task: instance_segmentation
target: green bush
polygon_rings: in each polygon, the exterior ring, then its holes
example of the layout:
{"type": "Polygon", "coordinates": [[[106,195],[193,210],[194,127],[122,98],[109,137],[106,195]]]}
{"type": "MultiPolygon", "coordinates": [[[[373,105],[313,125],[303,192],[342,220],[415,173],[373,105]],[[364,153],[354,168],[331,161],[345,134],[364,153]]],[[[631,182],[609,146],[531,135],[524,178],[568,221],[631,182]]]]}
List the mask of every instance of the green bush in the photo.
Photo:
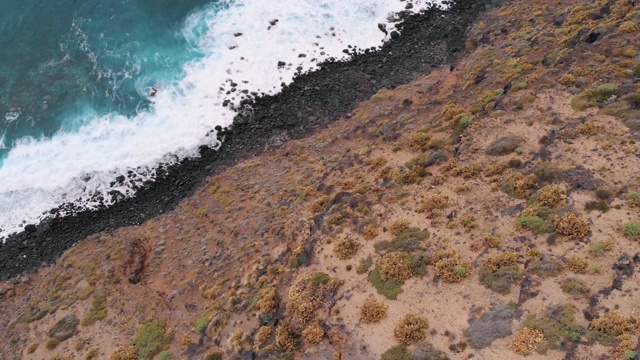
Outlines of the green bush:
{"type": "Polygon", "coordinates": [[[403,292],[402,285],[400,281],[394,279],[390,279],[386,281],[383,281],[380,275],[380,270],[377,266],[369,275],[369,280],[376,289],[378,293],[382,295],[391,300],[396,300],[398,295],[403,292]]]}
{"type": "Polygon", "coordinates": [[[635,240],[640,240],[640,220],[633,220],[635,221],[631,221],[624,225],[624,235],[628,238],[635,240]]]}
{"type": "Polygon", "coordinates": [[[139,330],[132,343],[132,344],[136,349],[139,356],[143,359],[151,359],[165,349],[171,342],[173,338],[173,335],[169,333],[165,333],[164,324],[163,324],[156,320],[152,320],[152,321],[145,323],[139,330]]]}
{"type": "Polygon", "coordinates": [[[618,89],[618,88],[615,84],[607,83],[599,86],[595,89],[587,90],[582,92],[575,97],[571,102],[573,108],[578,111],[584,110],[590,107],[594,107],[598,106],[603,102],[610,98],[618,89]]]}

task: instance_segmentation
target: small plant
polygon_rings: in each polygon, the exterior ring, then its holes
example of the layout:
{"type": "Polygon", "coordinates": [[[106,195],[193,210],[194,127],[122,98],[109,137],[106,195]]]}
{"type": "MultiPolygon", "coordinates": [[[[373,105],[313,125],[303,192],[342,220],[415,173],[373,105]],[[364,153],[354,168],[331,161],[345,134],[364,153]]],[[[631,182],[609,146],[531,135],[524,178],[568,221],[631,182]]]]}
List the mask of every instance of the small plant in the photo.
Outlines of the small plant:
{"type": "Polygon", "coordinates": [[[517,263],[519,256],[519,254],[515,252],[505,252],[493,256],[487,259],[483,264],[480,271],[480,282],[486,287],[501,294],[505,294],[509,293],[511,286],[521,278],[521,272],[517,263]]]}
{"type": "Polygon", "coordinates": [[[71,314],[62,318],[62,319],[55,323],[53,327],[48,331],[48,335],[50,339],[46,343],[47,349],[51,349],[55,348],[58,344],[70,338],[76,334],[77,328],[79,321],[75,315],[71,314]]]}
{"type": "Polygon", "coordinates": [[[627,201],[628,205],[632,207],[640,207],[640,191],[634,191],[628,194],[627,201]]]}
{"type": "Polygon", "coordinates": [[[635,220],[629,222],[624,225],[624,236],[630,239],[635,240],[640,240],[640,220],[635,220]]]}
{"type": "Polygon", "coordinates": [[[334,252],[337,258],[341,260],[347,260],[353,257],[357,252],[360,246],[359,244],[349,240],[345,240],[338,243],[334,246],[334,252]]]}
{"type": "Polygon", "coordinates": [[[360,320],[367,324],[375,323],[379,322],[387,316],[388,306],[384,303],[373,298],[367,298],[363,303],[360,310],[360,320]]]}
{"type": "Polygon", "coordinates": [[[409,228],[409,221],[403,218],[399,219],[397,219],[392,222],[389,229],[391,234],[394,236],[397,236],[408,228],[409,228]]]}
{"type": "Polygon", "coordinates": [[[585,237],[590,230],[588,222],[582,219],[577,215],[573,213],[567,212],[554,218],[554,222],[555,230],[558,234],[564,235],[572,239],[579,239],[585,237]]]}
{"type": "Polygon", "coordinates": [[[637,329],[637,320],[630,317],[625,317],[616,311],[611,311],[603,314],[591,321],[590,328],[592,331],[592,337],[596,340],[606,345],[614,344],[620,337],[626,334],[632,335],[637,329]]]}
{"type": "Polygon", "coordinates": [[[421,203],[416,212],[432,213],[436,210],[443,210],[450,206],[450,200],[448,196],[443,194],[438,193],[438,194],[431,195],[425,198],[421,203]]]}
{"type": "Polygon", "coordinates": [[[139,330],[136,336],[132,342],[132,344],[136,349],[139,356],[145,359],[151,359],[165,349],[170,344],[173,339],[173,334],[165,332],[164,326],[165,325],[156,320],[152,320],[152,321],[145,323],[139,330]]]}
{"type": "Polygon", "coordinates": [[[394,329],[394,336],[401,344],[408,345],[420,340],[426,338],[429,325],[428,321],[424,318],[415,314],[407,314],[397,323],[394,329]]]}
{"type": "Polygon", "coordinates": [[[392,279],[402,282],[414,276],[411,270],[408,254],[403,252],[391,252],[384,255],[380,264],[380,276],[383,281],[386,281],[392,279]]]}
{"type": "Polygon", "coordinates": [[[382,295],[391,300],[396,300],[398,295],[403,292],[402,287],[402,283],[395,279],[390,279],[386,281],[381,279],[379,266],[370,273],[368,279],[376,289],[378,293],[382,295]]]}
{"type": "Polygon", "coordinates": [[[530,314],[523,322],[523,327],[528,327],[542,332],[544,341],[538,344],[536,351],[543,354],[550,350],[557,349],[565,342],[572,341],[576,341],[584,331],[575,320],[576,307],[572,305],[555,305],[548,308],[544,317],[538,317],[534,314],[530,314]]]}
{"type": "Polygon", "coordinates": [[[320,343],[323,339],[325,335],[323,328],[317,323],[313,323],[305,328],[302,332],[302,335],[307,343],[312,344],[316,344],[320,343]]]}
{"type": "Polygon", "coordinates": [[[289,328],[288,324],[282,323],[277,327],[275,337],[277,345],[281,348],[286,351],[293,351],[297,348],[298,344],[298,339],[289,328]]]}
{"type": "Polygon", "coordinates": [[[544,334],[540,330],[527,327],[523,327],[516,335],[512,342],[511,349],[516,353],[522,355],[530,355],[536,348],[544,339],[544,334]]]}
{"type": "Polygon", "coordinates": [[[595,257],[599,257],[603,256],[606,252],[613,250],[615,246],[615,241],[613,240],[606,240],[608,241],[600,242],[596,242],[591,244],[588,251],[590,256],[595,257]]]}
{"type": "Polygon", "coordinates": [[[559,185],[550,184],[552,185],[547,185],[541,188],[536,195],[535,199],[535,203],[540,206],[545,206],[553,208],[562,205],[563,200],[566,196],[566,189],[559,185]]]}
{"type": "Polygon", "coordinates": [[[561,286],[562,291],[573,296],[577,298],[588,295],[590,290],[587,284],[583,281],[579,279],[575,278],[567,278],[562,281],[561,286]]]}
{"type": "Polygon", "coordinates": [[[587,274],[588,264],[587,260],[581,257],[576,255],[571,255],[567,260],[567,267],[572,271],[578,274],[587,274]]]}
{"type": "Polygon", "coordinates": [[[596,107],[608,99],[616,92],[618,88],[615,84],[608,83],[599,86],[595,89],[589,90],[584,91],[577,95],[571,102],[573,109],[577,111],[581,111],[586,109],[590,107],[596,107]]]}
{"type": "Polygon", "coordinates": [[[461,259],[457,252],[453,251],[442,251],[435,254],[432,260],[434,264],[436,273],[444,282],[451,283],[457,283],[468,277],[471,273],[471,264],[461,259]]]}

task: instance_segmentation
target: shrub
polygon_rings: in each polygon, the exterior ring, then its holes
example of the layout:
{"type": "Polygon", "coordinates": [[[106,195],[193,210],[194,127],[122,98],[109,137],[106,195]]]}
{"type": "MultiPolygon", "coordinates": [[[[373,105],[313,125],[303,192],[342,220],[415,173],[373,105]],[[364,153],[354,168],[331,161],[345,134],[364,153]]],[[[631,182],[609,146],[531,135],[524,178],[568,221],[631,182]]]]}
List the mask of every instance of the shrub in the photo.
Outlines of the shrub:
{"type": "Polygon", "coordinates": [[[276,293],[275,288],[271,287],[270,288],[263,290],[259,300],[258,300],[256,304],[256,308],[263,314],[267,314],[271,312],[275,309],[277,304],[276,301],[276,293]]]}
{"type": "Polygon", "coordinates": [[[298,339],[289,328],[288,324],[281,323],[276,329],[276,336],[275,334],[276,343],[280,348],[286,351],[294,351],[297,347],[298,343],[298,339]]]}
{"type": "Polygon", "coordinates": [[[422,340],[427,337],[427,330],[429,326],[428,321],[424,318],[415,314],[407,314],[397,323],[394,329],[394,336],[399,342],[405,345],[409,345],[417,341],[422,340]]]}
{"type": "Polygon", "coordinates": [[[482,267],[480,270],[480,281],[485,287],[502,294],[506,294],[510,292],[512,285],[520,280],[522,276],[520,268],[516,265],[505,267],[495,271],[487,267],[482,267]]]}
{"type": "Polygon", "coordinates": [[[97,321],[102,320],[107,316],[108,311],[106,301],[106,296],[103,294],[99,294],[94,297],[92,307],[88,313],[83,317],[81,324],[84,326],[89,326],[97,321]]]}
{"type": "Polygon", "coordinates": [[[567,278],[562,281],[561,286],[562,291],[573,296],[574,297],[578,298],[589,294],[590,290],[587,284],[583,281],[579,279],[575,278],[567,278]]]}
{"type": "Polygon", "coordinates": [[[559,259],[549,257],[545,259],[538,261],[534,263],[529,266],[528,271],[539,276],[544,277],[551,277],[556,276],[562,273],[564,269],[564,264],[559,259]]]}
{"type": "Polygon", "coordinates": [[[47,341],[46,346],[48,349],[52,349],[56,347],[59,343],[64,341],[70,338],[75,335],[79,321],[75,315],[71,314],[67,315],[54,324],[52,328],[48,331],[48,335],[50,339],[47,341]]]}
{"type": "Polygon", "coordinates": [[[313,274],[309,273],[303,273],[298,275],[293,282],[288,292],[288,301],[287,310],[291,312],[302,324],[306,324],[315,317],[316,311],[322,304],[327,294],[336,290],[341,284],[340,280],[330,278],[326,273],[318,272],[313,274]]]}
{"type": "Polygon", "coordinates": [[[576,255],[571,255],[567,260],[567,267],[572,271],[578,274],[586,274],[587,272],[588,264],[587,260],[581,257],[576,255]]]}
{"type": "Polygon", "coordinates": [[[139,330],[136,336],[132,342],[132,344],[136,349],[139,356],[144,359],[151,359],[167,347],[173,339],[173,335],[170,333],[165,333],[163,324],[156,320],[152,320],[152,321],[145,323],[139,330]]]}
{"type": "Polygon", "coordinates": [[[588,136],[593,136],[597,135],[600,131],[599,127],[594,124],[595,123],[589,122],[585,122],[587,123],[580,124],[576,129],[581,135],[588,136]]]}
{"type": "Polygon", "coordinates": [[[127,345],[118,348],[110,355],[109,359],[112,360],[138,360],[139,358],[137,351],[135,347],[131,345],[127,345]]]}
{"type": "Polygon", "coordinates": [[[323,339],[325,335],[323,328],[317,323],[313,323],[305,328],[302,332],[302,334],[307,343],[312,344],[316,344],[320,343],[323,339]]]}
{"type": "Polygon", "coordinates": [[[519,253],[510,251],[506,251],[495,255],[490,257],[485,260],[484,265],[492,270],[496,271],[502,268],[511,266],[516,265],[520,255],[519,253]]]}
{"type": "Polygon", "coordinates": [[[569,304],[567,305],[555,305],[548,308],[544,317],[538,317],[534,314],[530,314],[523,322],[523,327],[528,327],[542,332],[544,336],[544,342],[539,343],[535,350],[544,354],[549,349],[558,349],[563,342],[574,341],[578,339],[583,330],[575,320],[575,314],[576,310],[575,306],[569,304]]]}
{"type": "Polygon", "coordinates": [[[500,189],[509,195],[516,198],[527,198],[531,195],[531,190],[536,187],[536,178],[533,174],[528,176],[518,172],[511,172],[504,175],[500,181],[500,189]]]}
{"type": "Polygon", "coordinates": [[[269,339],[271,337],[272,331],[272,327],[268,326],[261,326],[258,330],[255,336],[254,345],[257,349],[261,348],[269,339]]]}
{"type": "Polygon", "coordinates": [[[494,340],[508,336],[512,334],[512,320],[521,315],[516,306],[498,304],[492,308],[489,312],[483,314],[480,318],[471,320],[469,328],[465,330],[465,335],[469,338],[469,342],[472,347],[479,349],[488,347],[494,340]]]}
{"type": "Polygon", "coordinates": [[[622,316],[618,311],[610,311],[591,321],[590,328],[592,332],[591,336],[596,340],[604,344],[609,345],[614,344],[620,336],[627,334],[633,334],[637,329],[638,324],[635,319],[622,316]]]}
{"type": "Polygon", "coordinates": [[[558,234],[564,235],[572,239],[578,239],[582,238],[588,234],[589,230],[589,223],[579,217],[573,213],[567,212],[554,218],[554,222],[555,230],[558,234]]]}
{"type": "Polygon", "coordinates": [[[607,212],[609,209],[609,205],[604,201],[590,201],[585,204],[585,210],[590,211],[595,210],[603,212],[607,212]]]}
{"type": "Polygon", "coordinates": [[[330,197],[325,195],[318,199],[312,204],[310,209],[312,213],[319,213],[326,209],[330,202],[330,197]]]}
{"type": "Polygon", "coordinates": [[[417,211],[418,212],[432,213],[435,210],[442,210],[450,206],[450,200],[448,196],[440,193],[427,196],[421,203],[417,211]]]}
{"type": "Polygon", "coordinates": [[[600,242],[596,242],[591,244],[588,251],[590,256],[594,257],[598,257],[603,256],[605,252],[613,250],[615,246],[615,241],[611,240],[606,240],[608,241],[600,242]]]}
{"type": "Polygon", "coordinates": [[[618,89],[615,84],[608,83],[599,86],[595,89],[587,90],[582,92],[575,97],[571,102],[572,107],[577,111],[581,111],[586,109],[590,107],[594,107],[598,106],[603,102],[610,98],[618,89]]]}
{"type": "Polygon", "coordinates": [[[436,348],[431,344],[425,341],[420,341],[422,342],[418,343],[414,351],[410,354],[409,359],[412,360],[448,360],[449,358],[441,351],[436,348]]]}
{"type": "Polygon", "coordinates": [[[512,342],[511,349],[516,353],[522,355],[530,355],[536,348],[544,339],[544,334],[540,330],[534,329],[527,327],[523,327],[515,336],[512,342]]]}
{"type": "Polygon", "coordinates": [[[628,205],[632,207],[640,207],[640,191],[634,191],[628,194],[627,201],[628,205]]]}
{"type": "Polygon", "coordinates": [[[521,228],[526,228],[532,231],[534,235],[539,235],[544,233],[548,233],[553,231],[553,225],[551,221],[542,218],[536,215],[531,215],[521,214],[516,221],[516,225],[521,228]]]}
{"type": "Polygon", "coordinates": [[[387,316],[388,306],[384,303],[373,298],[367,298],[363,303],[360,310],[360,318],[364,323],[368,324],[375,323],[379,322],[387,316]]]}
{"type": "Polygon", "coordinates": [[[566,190],[561,185],[547,185],[541,188],[538,192],[535,198],[535,203],[541,206],[555,207],[561,204],[562,200],[566,197],[566,190]]]}
{"type": "Polygon", "coordinates": [[[362,274],[366,273],[373,264],[373,259],[369,255],[366,259],[361,259],[356,269],[356,273],[358,274],[362,274]]]}
{"type": "Polygon", "coordinates": [[[380,264],[380,276],[383,281],[386,281],[392,279],[402,282],[414,276],[411,270],[407,254],[403,252],[391,252],[384,255],[380,264]]]}
{"type": "Polygon", "coordinates": [[[444,282],[451,283],[458,283],[471,274],[471,264],[462,260],[458,254],[454,251],[450,251],[448,252],[444,252],[436,253],[432,260],[434,264],[436,273],[444,282]]]}
{"type": "Polygon", "coordinates": [[[388,349],[381,356],[381,360],[410,360],[410,355],[406,347],[402,345],[398,345],[388,349]]]}
{"type": "Polygon", "coordinates": [[[397,236],[409,227],[409,221],[403,218],[401,219],[397,219],[393,221],[390,225],[390,232],[393,236],[397,236]]]}
{"type": "Polygon", "coordinates": [[[391,300],[396,300],[398,295],[403,292],[402,287],[402,283],[395,279],[390,279],[386,281],[381,279],[379,266],[370,273],[368,279],[376,289],[378,293],[382,295],[391,300]]]}
{"type": "Polygon", "coordinates": [[[334,246],[334,252],[337,258],[341,260],[347,260],[353,257],[357,252],[360,246],[359,244],[349,240],[345,240],[338,243],[334,246]]]}
{"type": "Polygon", "coordinates": [[[422,230],[418,228],[412,227],[410,228],[406,228],[391,241],[383,241],[374,245],[374,248],[378,251],[407,252],[411,252],[421,249],[420,243],[428,238],[430,234],[427,230],[422,230]]]}
{"type": "Polygon", "coordinates": [[[497,139],[490,143],[485,150],[485,154],[493,156],[503,156],[512,153],[519,147],[523,140],[520,136],[505,136],[497,139]]]}
{"type": "Polygon", "coordinates": [[[636,240],[640,240],[640,220],[635,220],[629,222],[624,225],[624,236],[630,239],[636,240]]]}

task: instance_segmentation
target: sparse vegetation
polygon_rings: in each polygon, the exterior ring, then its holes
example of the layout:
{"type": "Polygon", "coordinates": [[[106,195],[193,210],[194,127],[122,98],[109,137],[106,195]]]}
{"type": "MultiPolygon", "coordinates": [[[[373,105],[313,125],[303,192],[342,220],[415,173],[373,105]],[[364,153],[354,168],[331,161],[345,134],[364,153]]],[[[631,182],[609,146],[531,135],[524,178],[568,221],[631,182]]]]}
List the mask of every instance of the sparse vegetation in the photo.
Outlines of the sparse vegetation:
{"type": "Polygon", "coordinates": [[[77,328],[79,321],[75,315],[71,314],[64,317],[54,324],[54,325],[48,332],[49,339],[47,340],[46,345],[47,349],[51,349],[55,348],[58,344],[70,338],[76,334],[77,328]]]}
{"type": "Polygon", "coordinates": [[[570,277],[562,280],[561,287],[562,291],[576,298],[582,297],[587,295],[590,291],[589,286],[583,281],[576,278],[570,277]]]}
{"type": "Polygon", "coordinates": [[[581,111],[586,109],[590,107],[596,107],[602,104],[606,100],[610,98],[619,88],[614,84],[608,83],[599,86],[595,89],[587,90],[579,94],[572,100],[571,104],[573,108],[577,111],[581,111]]]}
{"type": "Polygon", "coordinates": [[[356,243],[352,241],[348,240],[343,241],[339,242],[334,246],[334,252],[337,258],[341,260],[347,260],[355,256],[360,246],[356,243]]]}
{"type": "Polygon", "coordinates": [[[454,251],[442,251],[435,254],[432,260],[434,264],[436,274],[444,281],[448,283],[456,283],[461,281],[471,274],[471,264],[461,259],[461,257],[454,251]]]}
{"type": "Polygon", "coordinates": [[[638,324],[636,319],[629,317],[622,316],[618,311],[610,311],[601,315],[597,318],[591,321],[590,328],[592,330],[591,335],[595,340],[608,345],[612,344],[619,340],[621,336],[628,334],[630,335],[636,332],[638,324]]]}
{"type": "Polygon", "coordinates": [[[520,255],[515,252],[505,252],[492,256],[485,260],[480,270],[480,281],[485,287],[502,294],[506,294],[510,291],[513,284],[520,280],[522,275],[520,268],[517,264],[518,259],[520,255]]]}
{"type": "Polygon", "coordinates": [[[514,152],[520,145],[523,141],[523,139],[517,136],[504,136],[506,137],[501,137],[495,140],[488,145],[485,151],[486,155],[498,156],[502,156],[510,154],[514,152]]]}
{"type": "Polygon", "coordinates": [[[380,275],[380,270],[377,266],[369,275],[369,280],[376,289],[378,293],[382,295],[391,300],[396,300],[398,295],[403,292],[402,287],[402,282],[395,279],[383,280],[380,275]]]}
{"type": "Polygon", "coordinates": [[[544,317],[539,317],[534,314],[529,314],[523,322],[523,326],[542,332],[544,336],[544,341],[539,343],[535,350],[538,352],[544,354],[549,350],[554,350],[561,346],[561,342],[576,341],[584,331],[575,320],[576,307],[572,305],[555,305],[548,308],[544,317]]]}
{"type": "Polygon", "coordinates": [[[512,350],[516,353],[522,355],[530,355],[536,348],[544,339],[544,334],[540,330],[527,327],[523,327],[515,336],[511,346],[512,350]]]}
{"type": "Polygon", "coordinates": [[[91,325],[97,321],[103,320],[107,316],[108,312],[106,301],[106,295],[102,294],[96,294],[93,301],[92,307],[89,311],[83,318],[81,322],[82,326],[87,326],[91,325]]]}

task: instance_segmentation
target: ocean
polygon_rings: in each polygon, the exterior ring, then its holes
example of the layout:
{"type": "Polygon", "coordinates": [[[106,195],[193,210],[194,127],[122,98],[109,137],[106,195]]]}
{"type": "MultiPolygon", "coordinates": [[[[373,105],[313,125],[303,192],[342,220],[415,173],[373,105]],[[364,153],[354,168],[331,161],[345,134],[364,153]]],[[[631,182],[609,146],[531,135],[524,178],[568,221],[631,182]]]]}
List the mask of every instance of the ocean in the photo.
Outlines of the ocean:
{"type": "MultiPolygon", "coordinates": [[[[350,46],[362,49],[380,47],[390,36],[379,29],[382,23],[390,32],[397,13],[409,7],[404,0],[229,0],[223,1],[185,0],[178,2],[163,0],[114,0],[107,3],[93,0],[55,0],[47,1],[23,0],[0,4],[0,143],[0,239],[50,215],[49,210],[65,203],[73,203],[84,209],[98,209],[122,198],[135,196],[135,189],[147,181],[153,181],[156,167],[198,155],[199,146],[220,147],[216,136],[207,136],[217,126],[230,126],[242,99],[277,93],[299,73],[317,69],[317,63],[331,59],[346,60],[349,56],[343,51],[350,46]],[[127,181],[118,181],[125,174],[127,181]]],[[[409,11],[418,12],[434,2],[413,0],[409,11]]]]}

